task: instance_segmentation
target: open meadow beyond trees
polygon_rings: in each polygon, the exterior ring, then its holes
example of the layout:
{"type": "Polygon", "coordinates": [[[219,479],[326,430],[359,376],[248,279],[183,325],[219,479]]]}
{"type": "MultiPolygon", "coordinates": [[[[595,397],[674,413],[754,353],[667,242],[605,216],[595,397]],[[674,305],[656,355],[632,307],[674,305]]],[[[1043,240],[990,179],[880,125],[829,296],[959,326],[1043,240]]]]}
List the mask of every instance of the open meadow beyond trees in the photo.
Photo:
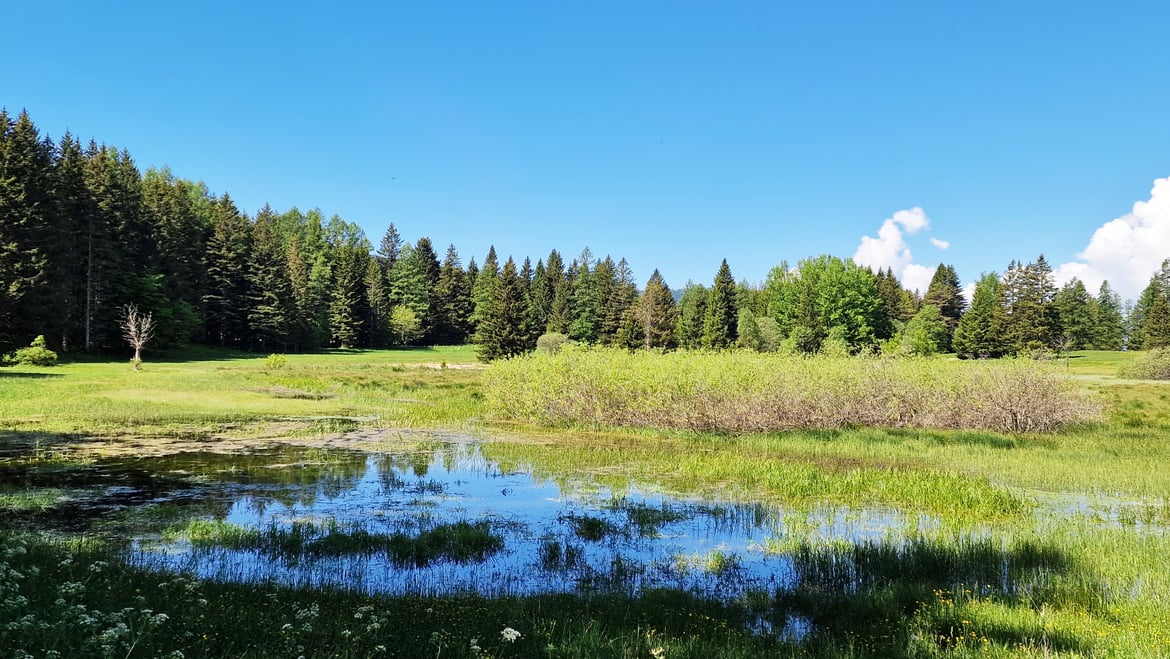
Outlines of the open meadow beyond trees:
{"type": "Polygon", "coordinates": [[[1081,350],[1059,360],[961,361],[952,358],[794,357],[733,351],[666,353],[571,348],[480,365],[471,347],[267,356],[207,349],[151,355],[139,372],[125,361],[78,358],[51,368],[17,366],[0,369],[0,650],[3,657],[671,657],[842,656],[869,657],[1168,657],[1170,646],[1170,384],[1135,378],[1134,353],[1081,350]]]}

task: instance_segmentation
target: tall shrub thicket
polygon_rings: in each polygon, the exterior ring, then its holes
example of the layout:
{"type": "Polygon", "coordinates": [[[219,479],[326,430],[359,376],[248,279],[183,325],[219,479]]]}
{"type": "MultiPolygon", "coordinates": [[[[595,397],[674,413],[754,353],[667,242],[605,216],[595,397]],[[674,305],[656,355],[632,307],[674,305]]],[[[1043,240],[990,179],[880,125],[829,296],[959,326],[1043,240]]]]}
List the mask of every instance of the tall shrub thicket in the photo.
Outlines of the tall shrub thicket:
{"type": "Polygon", "coordinates": [[[874,427],[987,430],[1001,432],[1044,432],[1098,418],[1101,407],[1051,365],[1025,360],[958,362],[919,358],[797,356],[743,352],[631,353],[623,350],[566,348],[557,354],[542,353],[492,364],[485,373],[485,395],[489,410],[496,416],[545,424],[680,429],[700,431],[763,432],[812,428],[874,427]]]}

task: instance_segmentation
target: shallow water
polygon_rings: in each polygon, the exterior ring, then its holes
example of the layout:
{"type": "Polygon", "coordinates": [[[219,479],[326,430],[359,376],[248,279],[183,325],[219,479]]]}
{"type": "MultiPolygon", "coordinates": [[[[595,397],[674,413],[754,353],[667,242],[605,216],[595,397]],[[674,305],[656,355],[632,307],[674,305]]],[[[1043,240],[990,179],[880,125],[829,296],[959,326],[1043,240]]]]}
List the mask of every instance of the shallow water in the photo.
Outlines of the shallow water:
{"type": "Polygon", "coordinates": [[[422,565],[404,564],[377,550],[322,556],[300,552],[235,549],[166,539],[160,534],[138,535],[131,545],[130,560],[145,566],[190,571],[204,577],[237,581],[266,580],[396,594],[472,592],[484,595],[614,591],[634,594],[653,588],[676,588],[728,602],[750,592],[792,588],[798,577],[791,556],[764,551],[767,541],[793,534],[860,541],[886,538],[906,520],[891,510],[833,510],[810,516],[758,504],[673,497],[632,486],[620,493],[593,486],[586,478],[561,484],[536,478],[527,470],[505,471],[486,457],[480,442],[469,440],[433,443],[427,449],[386,450],[374,453],[340,450],[290,451],[287,447],[229,458],[191,453],[135,461],[137,467],[172,476],[196,477],[204,517],[252,529],[287,530],[297,525],[386,536],[398,533],[410,535],[445,524],[487,521],[504,546],[480,561],[433,560],[422,565]]]}

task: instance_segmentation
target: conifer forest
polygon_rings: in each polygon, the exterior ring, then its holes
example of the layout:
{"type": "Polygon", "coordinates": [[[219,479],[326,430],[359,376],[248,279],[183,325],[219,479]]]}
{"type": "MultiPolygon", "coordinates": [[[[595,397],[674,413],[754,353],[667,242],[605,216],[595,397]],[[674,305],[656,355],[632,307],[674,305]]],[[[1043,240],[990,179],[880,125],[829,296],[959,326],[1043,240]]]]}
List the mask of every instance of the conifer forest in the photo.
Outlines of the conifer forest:
{"type": "Polygon", "coordinates": [[[353,222],[321,210],[261,208],[248,215],[225,193],[213,194],[203,183],[174,176],[167,168],[140,170],[129,151],[67,133],[57,140],[41,133],[26,112],[15,115],[0,110],[0,350],[9,351],[43,336],[48,347],[65,352],[110,350],[123,347],[118,319],[129,304],[151,315],[157,324],[155,347],[202,344],[271,353],[312,351],[325,348],[477,344],[481,360],[533,351],[541,337],[633,349],[729,348],[810,353],[896,352],[914,354],[953,352],[969,359],[1076,349],[1144,349],[1170,345],[1170,257],[1165,261],[1136,301],[1123,301],[1106,282],[1093,292],[1076,278],[1057,288],[1045,256],[1006,264],[1002,272],[981,273],[969,303],[955,268],[940,263],[926,291],[907,291],[891,271],[863,268],[846,259],[824,255],[776,265],[762,282],[736,281],[728,259],[722,259],[710,282],[666,282],[652,264],[637,264],[651,273],[643,282],[625,259],[588,250],[512,256],[487,245],[483,261],[463,260],[456,245],[436,246],[428,236],[403,235],[395,224],[374,240],[353,222]]]}

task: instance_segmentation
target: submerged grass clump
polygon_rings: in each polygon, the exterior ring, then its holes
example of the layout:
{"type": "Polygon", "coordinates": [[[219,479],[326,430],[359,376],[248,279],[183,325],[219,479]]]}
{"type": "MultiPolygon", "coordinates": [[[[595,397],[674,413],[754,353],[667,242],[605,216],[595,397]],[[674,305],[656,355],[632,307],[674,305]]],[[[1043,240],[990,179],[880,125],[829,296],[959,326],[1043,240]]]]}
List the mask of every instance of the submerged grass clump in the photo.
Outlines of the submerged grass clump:
{"type": "Polygon", "coordinates": [[[423,530],[414,536],[399,532],[388,534],[372,533],[361,528],[345,529],[336,526],[297,522],[284,526],[271,525],[263,531],[217,520],[196,519],[189,522],[185,528],[168,530],[163,536],[170,540],[185,539],[194,546],[253,550],[268,556],[292,561],[329,556],[385,554],[395,565],[421,567],[443,560],[459,563],[480,562],[503,549],[504,539],[492,530],[490,523],[461,521],[450,524],[440,524],[423,530]]]}
{"type": "Polygon", "coordinates": [[[614,349],[568,349],[555,354],[539,353],[492,364],[484,375],[486,407],[497,416],[549,425],[586,425],[600,427],[643,427],[699,431],[770,432],[796,429],[867,427],[989,430],[997,432],[1044,432],[1099,419],[1101,408],[1064,374],[1030,360],[963,362],[940,359],[802,357],[741,352],[632,353],[614,349]]]}

